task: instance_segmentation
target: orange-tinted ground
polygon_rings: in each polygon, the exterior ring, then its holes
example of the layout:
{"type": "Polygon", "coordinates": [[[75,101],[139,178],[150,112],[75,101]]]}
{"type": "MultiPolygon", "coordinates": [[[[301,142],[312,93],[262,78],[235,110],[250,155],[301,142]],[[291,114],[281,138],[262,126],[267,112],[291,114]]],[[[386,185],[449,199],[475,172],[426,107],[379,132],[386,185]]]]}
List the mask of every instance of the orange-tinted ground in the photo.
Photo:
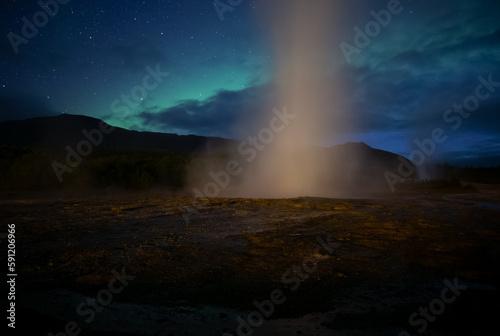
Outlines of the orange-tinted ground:
{"type": "MultiPolygon", "coordinates": [[[[197,207],[190,199],[144,195],[38,198],[34,195],[11,195],[0,202],[0,209],[5,228],[0,239],[5,252],[6,223],[16,223],[17,259],[17,326],[42,334],[62,332],[69,321],[74,321],[82,330],[81,335],[207,335],[238,334],[239,315],[247,322],[255,335],[404,335],[404,330],[414,336],[423,324],[410,325],[409,316],[441,297],[445,279],[467,287],[428,323],[423,335],[483,335],[497,321],[500,278],[500,187],[481,185],[476,193],[403,196],[374,199],[335,199],[313,198],[278,199],[213,199],[197,207]],[[101,306],[84,305],[84,309],[98,311],[90,324],[77,312],[77,306],[107,287],[114,269],[121,273],[123,267],[134,279],[101,310],[101,306]],[[264,320],[248,321],[248,314],[257,309],[253,302],[268,301],[276,289],[282,292],[280,304],[273,304],[273,312],[264,320]],[[318,239],[327,242],[330,236],[330,250],[319,247],[318,239]]],[[[250,335],[250,329],[240,328],[240,335],[250,335]]],[[[435,302],[434,311],[441,307],[435,302]]]]}

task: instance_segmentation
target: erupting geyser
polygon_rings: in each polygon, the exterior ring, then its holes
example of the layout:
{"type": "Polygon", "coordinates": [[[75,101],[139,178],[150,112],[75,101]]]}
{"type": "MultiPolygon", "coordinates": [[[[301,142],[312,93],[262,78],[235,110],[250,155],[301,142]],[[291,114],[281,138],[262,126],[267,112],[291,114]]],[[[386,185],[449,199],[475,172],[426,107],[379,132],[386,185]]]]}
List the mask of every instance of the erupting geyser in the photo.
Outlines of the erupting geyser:
{"type": "Polygon", "coordinates": [[[330,179],[332,175],[331,158],[325,157],[324,152],[312,149],[332,137],[333,124],[331,98],[336,89],[328,84],[325,63],[331,49],[332,26],[334,9],[331,1],[314,1],[292,0],[290,1],[261,1],[262,10],[261,14],[265,19],[267,30],[271,36],[275,57],[274,71],[276,99],[273,106],[261,109],[259,119],[261,125],[267,125],[273,114],[273,107],[281,110],[286,106],[287,113],[295,115],[293,119],[282,131],[276,132],[264,150],[260,151],[253,162],[243,172],[243,181],[239,186],[238,195],[248,197],[286,197],[309,196],[328,196],[332,194],[330,179]]]}
{"type": "Polygon", "coordinates": [[[336,159],[333,152],[321,147],[336,140],[335,131],[346,132],[347,127],[338,109],[338,97],[342,94],[328,70],[332,62],[333,46],[334,1],[310,0],[260,0],[257,5],[258,10],[257,21],[264,21],[264,33],[268,36],[274,53],[273,58],[271,84],[266,85],[270,99],[269,105],[260,107],[250,118],[242,121],[240,129],[244,130],[240,136],[243,141],[230,150],[233,156],[228,158],[224,149],[212,151],[195,159],[191,162],[188,180],[195,197],[249,197],[278,198],[308,196],[332,197],[341,195],[337,186],[345,180],[353,165],[353,157],[349,155],[349,164],[342,159],[336,159]]]}

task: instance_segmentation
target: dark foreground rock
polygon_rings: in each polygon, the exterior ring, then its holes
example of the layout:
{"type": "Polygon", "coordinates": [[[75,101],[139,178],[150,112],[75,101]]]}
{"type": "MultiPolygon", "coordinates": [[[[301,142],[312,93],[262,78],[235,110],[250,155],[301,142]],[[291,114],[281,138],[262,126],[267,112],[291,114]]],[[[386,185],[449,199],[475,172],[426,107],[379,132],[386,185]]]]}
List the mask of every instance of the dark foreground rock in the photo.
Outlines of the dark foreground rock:
{"type": "Polygon", "coordinates": [[[132,195],[117,197],[54,198],[18,197],[0,202],[4,223],[16,223],[17,284],[16,291],[16,332],[29,331],[37,334],[128,335],[344,335],[482,335],[495,326],[500,296],[500,194],[495,187],[475,193],[374,199],[334,199],[312,198],[278,199],[212,199],[207,203],[193,204],[192,199],[132,195]]]}

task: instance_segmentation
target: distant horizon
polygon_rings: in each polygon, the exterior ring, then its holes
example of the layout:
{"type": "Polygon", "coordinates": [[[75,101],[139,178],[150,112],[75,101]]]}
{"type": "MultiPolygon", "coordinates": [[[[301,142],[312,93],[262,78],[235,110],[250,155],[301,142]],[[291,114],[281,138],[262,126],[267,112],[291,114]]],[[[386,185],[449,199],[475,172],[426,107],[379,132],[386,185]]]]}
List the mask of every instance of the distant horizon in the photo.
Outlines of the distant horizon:
{"type": "MultiPolygon", "coordinates": [[[[113,127],[121,128],[128,131],[133,131],[147,133],[171,134],[181,136],[195,136],[207,138],[218,138],[230,141],[243,141],[244,138],[239,139],[233,138],[234,139],[215,136],[209,136],[197,134],[182,134],[158,131],[157,132],[144,130],[137,130],[129,129],[111,124],[99,118],[90,115],[67,113],[58,113],[60,114],[30,117],[22,119],[18,119],[0,120],[0,123],[12,121],[23,121],[31,119],[57,117],[67,115],[69,116],[84,117],[102,121],[113,127]]],[[[458,158],[458,163],[452,161],[436,161],[428,160],[427,164],[434,165],[448,165],[460,167],[483,168],[494,168],[500,166],[500,156],[489,159],[486,157],[480,158],[476,158],[471,161],[462,160],[462,164],[458,158]]],[[[394,152],[385,148],[375,146],[365,141],[361,140],[357,141],[347,140],[346,141],[324,146],[316,145],[315,147],[327,149],[333,147],[343,145],[350,143],[355,143],[364,144],[374,149],[380,150],[400,155],[408,159],[410,153],[400,153],[394,152]]]]}

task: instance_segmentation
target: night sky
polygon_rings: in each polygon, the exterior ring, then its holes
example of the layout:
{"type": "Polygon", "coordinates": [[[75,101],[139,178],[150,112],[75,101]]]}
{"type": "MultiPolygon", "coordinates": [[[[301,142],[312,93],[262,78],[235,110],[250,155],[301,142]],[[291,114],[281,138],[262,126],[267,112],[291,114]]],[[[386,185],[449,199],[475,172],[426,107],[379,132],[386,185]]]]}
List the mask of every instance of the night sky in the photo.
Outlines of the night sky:
{"type": "MultiPolygon", "coordinates": [[[[45,8],[55,16],[35,14],[43,9],[35,0],[1,2],[0,97],[0,121],[66,113],[86,115],[102,119],[112,125],[134,130],[215,136],[236,139],[245,137],[238,122],[273,102],[273,50],[269,31],[263,23],[258,0],[222,0],[218,13],[211,0],[102,1],[60,0],[57,11],[52,4],[45,8]],[[36,34],[28,28],[24,31],[34,36],[23,38],[23,16],[32,24],[35,15],[40,25],[36,34]]],[[[322,145],[327,146],[353,141],[362,141],[373,147],[408,156],[415,147],[415,141],[431,137],[433,130],[441,127],[448,139],[437,146],[435,160],[464,165],[500,165],[500,82],[500,46],[500,0],[400,0],[400,13],[392,14],[390,23],[373,34],[368,44],[347,55],[341,46],[349,45],[355,48],[356,26],[365,31],[365,25],[376,18],[369,12],[388,9],[388,0],[330,0],[336,3],[327,54],[318,55],[317,68],[305,70],[333,92],[330,109],[349,121],[351,129],[337,129],[331,119],[332,137],[322,145]],[[465,101],[471,111],[456,108],[465,101]]],[[[280,15],[280,9],[288,0],[268,0],[277,4],[265,16],[280,15]]]]}

